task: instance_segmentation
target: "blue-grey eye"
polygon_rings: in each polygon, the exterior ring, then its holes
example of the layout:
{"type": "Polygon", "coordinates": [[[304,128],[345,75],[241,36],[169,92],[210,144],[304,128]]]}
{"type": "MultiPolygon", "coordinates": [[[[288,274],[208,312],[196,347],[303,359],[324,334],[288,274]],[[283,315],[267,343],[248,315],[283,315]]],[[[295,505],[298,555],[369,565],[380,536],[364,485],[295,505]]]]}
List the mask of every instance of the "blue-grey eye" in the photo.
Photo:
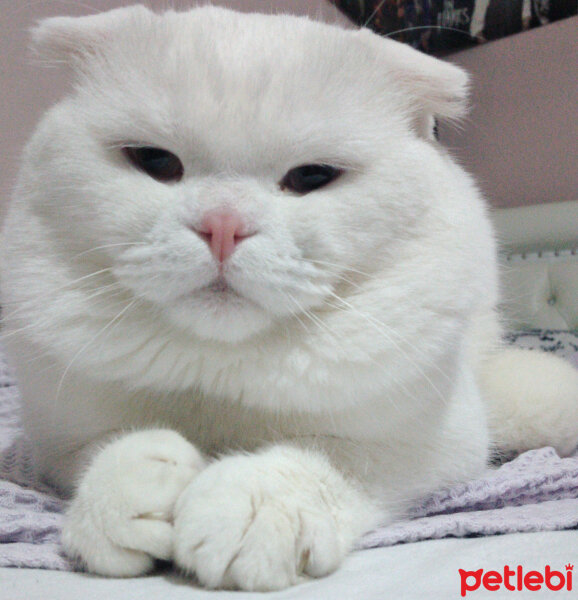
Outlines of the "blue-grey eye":
{"type": "Polygon", "coordinates": [[[281,181],[280,186],[282,190],[286,189],[301,194],[306,194],[317,189],[324,187],[339,177],[343,171],[338,168],[322,164],[309,164],[296,167],[287,172],[281,181]]]}
{"type": "Polygon", "coordinates": [[[184,169],[182,163],[176,155],[166,150],[160,148],[149,146],[137,147],[139,146],[127,146],[122,149],[130,162],[137,168],[158,181],[165,182],[179,181],[183,177],[184,169]]]}

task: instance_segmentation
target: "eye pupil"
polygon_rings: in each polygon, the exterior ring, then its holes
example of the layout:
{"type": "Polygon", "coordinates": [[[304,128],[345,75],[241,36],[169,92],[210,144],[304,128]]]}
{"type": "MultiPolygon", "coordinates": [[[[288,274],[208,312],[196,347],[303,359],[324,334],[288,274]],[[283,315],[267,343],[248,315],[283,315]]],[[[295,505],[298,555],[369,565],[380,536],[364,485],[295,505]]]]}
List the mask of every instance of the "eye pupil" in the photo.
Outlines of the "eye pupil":
{"type": "Polygon", "coordinates": [[[325,186],[335,180],[343,171],[330,165],[318,164],[307,164],[291,169],[284,177],[280,183],[281,189],[287,189],[296,193],[305,194],[325,186]]]}
{"type": "Polygon", "coordinates": [[[166,150],[160,148],[148,146],[128,146],[123,149],[125,154],[133,165],[153,178],[161,182],[178,181],[182,178],[184,171],[182,163],[176,155],[166,150]]]}

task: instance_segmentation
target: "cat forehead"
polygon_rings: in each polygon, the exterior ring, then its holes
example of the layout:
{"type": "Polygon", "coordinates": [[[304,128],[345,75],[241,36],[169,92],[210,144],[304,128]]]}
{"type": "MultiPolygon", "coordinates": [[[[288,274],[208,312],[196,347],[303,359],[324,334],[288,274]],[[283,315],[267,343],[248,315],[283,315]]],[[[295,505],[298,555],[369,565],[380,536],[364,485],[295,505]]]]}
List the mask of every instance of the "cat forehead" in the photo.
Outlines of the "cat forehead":
{"type": "Polygon", "coordinates": [[[47,19],[33,33],[33,41],[44,58],[57,58],[59,63],[69,62],[80,75],[77,79],[77,87],[90,84],[90,80],[97,80],[99,86],[107,86],[107,81],[121,88],[145,83],[152,88],[156,85],[165,85],[170,92],[222,94],[230,93],[231,89],[250,92],[254,95],[277,90],[281,93],[300,86],[326,88],[328,94],[334,86],[356,83],[356,87],[370,87],[372,79],[362,75],[376,60],[368,60],[373,53],[356,32],[293,15],[246,14],[218,7],[202,7],[183,12],[169,11],[157,14],[141,6],[112,10],[97,16],[74,18],[67,17],[47,19]]]}
{"type": "Polygon", "coordinates": [[[290,45],[295,49],[302,43],[316,43],[321,48],[329,40],[351,38],[352,31],[303,17],[286,14],[243,13],[220,7],[209,6],[193,8],[184,12],[168,11],[156,13],[137,5],[87,17],[62,17],[43,20],[37,29],[33,31],[34,42],[52,38],[53,49],[66,51],[86,49],[105,51],[114,46],[128,46],[136,44],[171,47],[179,45],[189,49],[208,44],[212,52],[227,51],[233,53],[275,51],[290,45]]]}
{"type": "Polygon", "coordinates": [[[208,120],[212,110],[222,123],[239,115],[245,122],[255,122],[266,115],[270,123],[297,118],[302,122],[313,121],[324,111],[335,119],[369,122],[373,119],[411,118],[418,124],[429,121],[428,114],[457,118],[463,111],[467,88],[467,76],[459,68],[421,54],[402,44],[383,39],[367,31],[353,31],[290,15],[245,14],[216,7],[195,8],[185,13],[169,11],[158,15],[142,6],[117,9],[96,16],[51,18],[41,23],[32,33],[36,48],[44,55],[72,65],[77,74],[76,89],[90,106],[102,100],[111,111],[122,113],[131,108],[167,122],[176,114],[208,120]]]}
{"type": "MultiPolygon", "coordinates": [[[[356,54],[347,51],[352,32],[293,16],[249,15],[207,6],[184,13],[170,13],[133,18],[109,38],[108,42],[83,59],[77,88],[84,106],[98,104],[107,109],[90,111],[88,117],[98,122],[104,137],[163,143],[162,134],[171,146],[181,138],[183,149],[193,140],[200,145],[209,130],[220,154],[236,140],[243,140],[244,146],[259,147],[303,143],[310,147],[312,154],[327,154],[327,144],[341,145],[360,136],[358,114],[361,104],[372,105],[361,101],[363,80],[352,66],[356,54]]],[[[205,147],[202,154],[209,155],[211,148],[205,147]]]]}
{"type": "MultiPolygon", "coordinates": [[[[179,13],[171,11],[155,16],[151,22],[154,26],[156,19],[157,31],[164,31],[170,38],[177,31],[192,42],[198,41],[202,44],[207,44],[213,49],[219,49],[230,54],[255,53],[260,56],[267,52],[287,51],[290,47],[295,51],[302,50],[304,43],[312,49],[336,50],[325,46],[328,42],[339,43],[352,38],[352,31],[300,16],[281,14],[244,13],[218,7],[206,6],[192,9],[184,13],[179,13]]],[[[180,43],[186,42],[181,38],[180,43]]]]}
{"type": "Polygon", "coordinates": [[[329,55],[335,53],[346,39],[354,40],[351,31],[293,15],[270,15],[255,13],[248,14],[211,6],[190,9],[185,12],[167,11],[163,13],[155,13],[141,6],[134,6],[87,17],[57,17],[44,20],[32,31],[33,44],[44,59],[55,58],[61,62],[70,62],[79,68],[112,57],[121,65],[129,59],[132,64],[150,62],[151,57],[160,65],[166,66],[166,62],[172,58],[186,63],[195,60],[214,64],[218,60],[225,61],[233,67],[248,66],[254,62],[270,58],[272,62],[280,58],[303,57],[304,53],[329,55]]]}
{"type": "Polygon", "coordinates": [[[177,82],[192,95],[198,90],[203,94],[213,95],[217,100],[225,94],[232,96],[243,92],[251,94],[254,100],[266,94],[270,98],[284,95],[298,88],[302,93],[311,88],[325,89],[328,96],[336,85],[343,85],[358,69],[353,68],[359,53],[351,47],[357,45],[350,32],[306,19],[287,15],[243,14],[215,8],[199,8],[184,14],[169,13],[159,18],[158,24],[143,35],[136,34],[135,42],[143,47],[142,56],[145,64],[133,63],[137,67],[144,67],[144,71],[158,71],[177,82]],[[155,59],[151,65],[149,59],[154,53],[155,59]]]}
{"type": "Polygon", "coordinates": [[[354,69],[358,53],[350,47],[357,45],[350,32],[305,19],[286,15],[243,14],[221,9],[207,7],[192,10],[186,13],[164,13],[144,22],[135,21],[122,35],[118,35],[95,56],[93,62],[93,75],[102,69],[102,57],[114,69],[122,69],[149,77],[152,82],[175,83],[188,93],[230,94],[231,90],[248,91],[254,94],[270,93],[276,89],[280,92],[303,84],[329,87],[336,83],[335,78],[344,79],[345,74],[359,71],[361,65],[354,69]]]}

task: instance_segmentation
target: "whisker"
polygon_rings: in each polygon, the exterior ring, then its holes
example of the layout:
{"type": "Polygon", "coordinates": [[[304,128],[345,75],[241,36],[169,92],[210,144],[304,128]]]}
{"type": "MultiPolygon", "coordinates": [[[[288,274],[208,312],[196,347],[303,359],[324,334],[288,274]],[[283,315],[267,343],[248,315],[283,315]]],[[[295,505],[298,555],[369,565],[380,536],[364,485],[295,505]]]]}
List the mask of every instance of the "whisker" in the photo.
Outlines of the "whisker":
{"type": "Polygon", "coordinates": [[[368,19],[367,19],[363,25],[365,29],[368,25],[381,9],[385,3],[386,0],[382,0],[380,3],[371,14],[368,19]]]}
{"type": "MultiPolygon", "coordinates": [[[[46,301],[46,296],[43,297],[22,302],[23,303],[18,303],[19,307],[13,311],[8,313],[7,315],[0,320],[0,325],[6,322],[11,318],[15,317],[21,312],[37,306],[42,306],[46,301]]],[[[58,294],[63,291],[75,286],[81,282],[88,280],[93,277],[97,276],[106,272],[110,272],[111,268],[107,267],[83,276],[71,281],[56,289],[49,292],[49,296],[53,296],[58,294]]],[[[2,306],[8,306],[15,303],[6,303],[2,306]]]]}
{"type": "MultiPolygon", "coordinates": [[[[321,330],[329,333],[333,338],[337,337],[335,333],[330,328],[324,321],[310,311],[306,309],[290,294],[286,292],[286,295],[295,305],[302,315],[306,316],[311,322],[318,326],[321,330]]],[[[299,315],[295,314],[293,315],[297,317],[299,315]]]]}
{"type": "Polygon", "coordinates": [[[383,35],[383,37],[391,37],[395,35],[412,31],[427,29],[433,29],[452,32],[467,36],[471,40],[475,40],[468,31],[463,30],[446,26],[430,25],[424,25],[422,26],[414,26],[397,30],[383,35]]]}
{"type": "MultiPolygon", "coordinates": [[[[406,339],[393,329],[377,319],[357,309],[351,304],[345,301],[343,297],[335,293],[334,290],[328,289],[327,294],[338,300],[343,306],[337,306],[326,301],[325,305],[331,308],[338,309],[343,309],[344,306],[354,311],[360,316],[369,322],[379,331],[407,358],[409,358],[407,354],[393,338],[397,338],[400,342],[406,343],[406,339]]],[[[436,364],[429,355],[412,344],[412,349],[422,361],[425,366],[431,367],[439,373],[446,381],[450,380],[448,374],[436,364]]],[[[325,261],[313,259],[305,259],[309,262],[334,267],[342,271],[356,273],[372,279],[375,275],[351,268],[346,265],[341,265],[325,261]]],[[[332,273],[333,276],[354,288],[363,292],[364,288],[360,285],[342,273],[332,273]]],[[[417,367],[420,373],[426,378],[438,395],[445,403],[445,397],[433,383],[414,360],[412,364],[417,367]]],[[[423,310],[423,306],[410,297],[403,300],[412,307],[423,310]]]]}
{"type": "MultiPolygon", "coordinates": [[[[126,291],[119,283],[115,282],[95,289],[92,293],[83,295],[85,300],[93,300],[106,295],[108,300],[111,300],[118,296],[122,296],[126,291]]],[[[50,324],[54,319],[43,314],[40,318],[36,318],[31,322],[19,328],[0,333],[0,343],[29,330],[42,327],[47,324],[50,324]]],[[[13,316],[17,311],[9,315],[1,322],[5,323],[9,323],[9,318],[13,316]]],[[[46,300],[42,298],[42,302],[38,302],[39,305],[46,300]]],[[[33,308],[33,306],[21,307],[23,308],[33,308]]]]}
{"type": "MultiPolygon", "coordinates": [[[[418,401],[418,397],[414,392],[410,390],[404,382],[394,376],[394,374],[390,372],[391,380],[393,384],[401,389],[410,399],[418,401]]],[[[382,360],[378,360],[368,355],[369,362],[381,369],[386,369],[388,365],[382,360]]],[[[401,411],[399,406],[392,397],[388,397],[388,400],[396,410],[401,411]]],[[[345,307],[329,304],[332,308],[346,312],[350,309],[343,308],[345,307]]],[[[395,347],[399,349],[398,345],[390,339],[395,347]]]]}
{"type": "Polygon", "coordinates": [[[132,247],[130,246],[148,245],[144,242],[127,242],[125,243],[120,243],[108,244],[95,247],[84,251],[80,253],[73,256],[70,260],[75,260],[80,257],[96,251],[109,248],[127,246],[132,247]]]}
{"type": "MultiPolygon", "coordinates": [[[[293,313],[292,317],[294,317],[301,325],[306,333],[310,332],[307,326],[304,322],[300,317],[298,313],[293,313]]],[[[286,292],[286,296],[295,303],[298,309],[303,315],[303,310],[297,302],[291,295],[286,292]]]]}
{"type": "Polygon", "coordinates": [[[374,274],[367,273],[346,265],[342,265],[325,261],[314,259],[310,259],[306,259],[306,261],[310,263],[316,264],[333,267],[343,271],[359,274],[365,277],[373,277],[374,274]]]}
{"type": "MultiPolygon", "coordinates": [[[[331,291],[330,295],[343,304],[353,312],[373,325],[389,342],[393,344],[398,351],[409,361],[424,378],[444,403],[447,403],[447,399],[437,387],[431,379],[415,361],[411,359],[399,344],[392,338],[392,334],[396,333],[384,323],[373,317],[357,309],[352,305],[331,291]]],[[[446,373],[437,367],[436,370],[447,379],[449,379],[446,373]]],[[[436,365],[430,362],[429,364],[435,367],[436,365]]],[[[399,334],[396,335],[401,338],[399,334]]]]}
{"type": "MultiPolygon", "coordinates": [[[[321,319],[311,311],[304,309],[295,298],[288,294],[289,299],[293,301],[302,314],[306,316],[321,329],[329,333],[338,344],[343,345],[343,341],[350,341],[343,336],[339,336],[321,319]]],[[[409,390],[403,382],[393,378],[392,382],[406,393],[408,397],[417,400],[417,398],[414,393],[409,390]]],[[[385,368],[385,364],[371,356],[367,355],[367,361],[381,369],[385,368]]],[[[388,400],[394,408],[399,411],[401,410],[398,404],[392,398],[388,398],[388,400]]],[[[335,306],[334,308],[345,311],[344,310],[343,306],[339,307],[335,306]]]]}
{"type": "Polygon", "coordinates": [[[112,319],[77,352],[69,362],[62,375],[58,384],[55,396],[55,404],[58,402],[64,381],[71,368],[81,354],[104,333],[108,330],[124,316],[130,308],[134,306],[139,300],[139,298],[135,298],[112,319]]]}

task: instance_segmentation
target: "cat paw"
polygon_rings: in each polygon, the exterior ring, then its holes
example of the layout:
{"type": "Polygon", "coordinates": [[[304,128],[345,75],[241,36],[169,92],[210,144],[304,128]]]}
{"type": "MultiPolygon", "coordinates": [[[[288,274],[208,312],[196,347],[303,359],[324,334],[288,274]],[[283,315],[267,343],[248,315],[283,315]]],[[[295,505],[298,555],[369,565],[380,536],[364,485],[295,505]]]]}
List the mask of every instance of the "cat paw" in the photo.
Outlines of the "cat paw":
{"type": "MultiPolygon", "coordinates": [[[[356,537],[350,522],[344,516],[347,511],[337,499],[345,482],[337,473],[321,474],[295,458],[292,448],[286,453],[282,450],[258,455],[232,456],[212,465],[192,481],[180,498],[175,509],[175,563],[186,572],[194,575],[205,587],[265,591],[279,590],[295,584],[307,578],[327,575],[339,566],[356,537]]],[[[345,490],[343,500],[350,494],[350,490],[345,490]]],[[[322,471],[332,468],[328,465],[323,465],[322,471]]]]}
{"type": "Polygon", "coordinates": [[[90,572],[112,576],[134,576],[146,573],[153,568],[155,559],[171,560],[173,551],[173,522],[175,502],[184,489],[205,466],[203,459],[195,447],[173,430],[148,430],[128,434],[106,445],[96,456],[81,480],[77,492],[66,513],[62,536],[62,541],[66,554],[80,561],[90,572]]]}

